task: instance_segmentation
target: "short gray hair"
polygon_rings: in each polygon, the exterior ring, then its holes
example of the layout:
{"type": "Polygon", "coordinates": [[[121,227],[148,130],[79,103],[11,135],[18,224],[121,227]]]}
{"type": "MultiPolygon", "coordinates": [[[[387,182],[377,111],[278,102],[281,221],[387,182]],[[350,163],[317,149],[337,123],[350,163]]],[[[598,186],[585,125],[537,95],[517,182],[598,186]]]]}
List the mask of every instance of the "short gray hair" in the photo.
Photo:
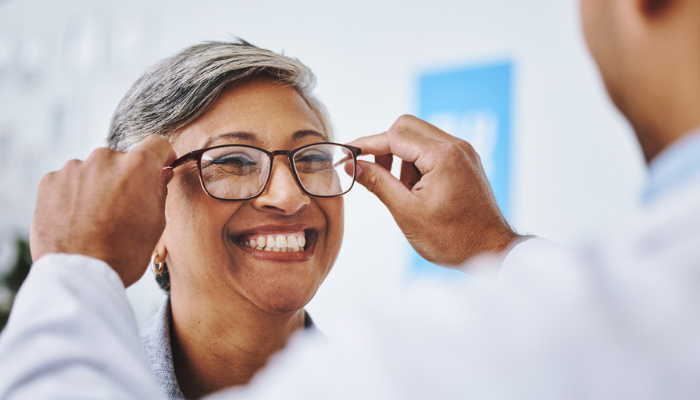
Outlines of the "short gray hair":
{"type": "Polygon", "coordinates": [[[289,85],[299,93],[319,119],[328,138],[332,139],[332,127],[325,108],[312,93],[316,78],[309,68],[296,59],[261,48],[240,39],[234,42],[213,41],[191,46],[151,67],[129,90],[116,109],[107,141],[110,148],[122,151],[130,151],[150,134],[157,134],[165,137],[172,142],[179,131],[205,113],[214,103],[222,91],[251,77],[265,75],[289,85]]]}

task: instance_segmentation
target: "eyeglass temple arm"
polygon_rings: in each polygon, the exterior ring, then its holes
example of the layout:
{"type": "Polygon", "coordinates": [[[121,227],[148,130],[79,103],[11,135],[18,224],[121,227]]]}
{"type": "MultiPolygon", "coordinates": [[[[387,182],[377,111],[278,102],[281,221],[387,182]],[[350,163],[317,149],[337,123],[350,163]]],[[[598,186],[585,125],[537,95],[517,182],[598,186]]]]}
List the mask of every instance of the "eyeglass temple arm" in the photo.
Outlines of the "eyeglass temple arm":
{"type": "Polygon", "coordinates": [[[362,153],[362,149],[354,146],[346,145],[353,153],[356,157],[361,155],[362,153]]]}
{"type": "Polygon", "coordinates": [[[168,166],[167,166],[162,169],[174,169],[179,166],[192,159],[196,159],[196,156],[201,152],[199,151],[195,151],[186,154],[176,160],[168,166]]]}
{"type": "MultiPolygon", "coordinates": [[[[361,155],[362,151],[361,149],[353,146],[346,145],[346,147],[352,151],[354,157],[352,158],[355,158],[361,155]]],[[[334,168],[338,166],[343,163],[347,162],[349,158],[349,156],[347,156],[334,164],[333,167],[334,168]]]]}

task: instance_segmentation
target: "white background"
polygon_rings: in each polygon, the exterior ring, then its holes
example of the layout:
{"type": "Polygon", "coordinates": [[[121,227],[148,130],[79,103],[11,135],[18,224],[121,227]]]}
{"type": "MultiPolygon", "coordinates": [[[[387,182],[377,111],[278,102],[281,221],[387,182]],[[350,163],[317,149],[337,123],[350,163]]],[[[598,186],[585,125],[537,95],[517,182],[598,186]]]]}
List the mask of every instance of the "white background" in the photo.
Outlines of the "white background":
{"type": "MultiPolygon", "coordinates": [[[[88,0],[0,0],[0,237],[4,243],[28,231],[37,183],[44,173],[61,167],[69,158],[85,158],[91,150],[104,144],[112,112],[123,95],[147,65],[199,41],[239,36],[259,46],[300,58],[318,77],[317,94],[328,107],[340,142],[386,130],[400,114],[417,112],[417,78],[422,72],[506,60],[514,62],[512,224],[521,232],[541,235],[564,244],[575,244],[604,231],[629,214],[645,182],[643,162],[631,130],[609,102],[582,38],[576,0],[541,0],[529,3],[519,0],[409,1],[387,0],[319,1],[186,1],[124,0],[111,2],[88,0]]],[[[335,267],[308,308],[321,329],[331,336],[344,325],[333,316],[339,308],[371,305],[409,281],[407,245],[390,215],[366,189],[357,187],[346,198],[346,228],[344,244],[335,267]]],[[[141,324],[154,311],[160,296],[150,273],[129,293],[141,324]]]]}

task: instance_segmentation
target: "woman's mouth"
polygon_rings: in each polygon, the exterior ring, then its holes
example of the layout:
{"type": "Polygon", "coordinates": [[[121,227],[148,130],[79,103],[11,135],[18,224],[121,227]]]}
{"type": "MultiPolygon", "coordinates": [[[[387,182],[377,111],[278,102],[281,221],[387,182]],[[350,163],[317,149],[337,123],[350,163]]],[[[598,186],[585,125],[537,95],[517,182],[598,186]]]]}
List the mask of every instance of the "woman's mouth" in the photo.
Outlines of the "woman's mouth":
{"type": "Polygon", "coordinates": [[[305,230],[291,233],[257,233],[242,235],[237,239],[240,246],[261,251],[286,252],[303,252],[307,243],[306,234],[305,230]]]}
{"type": "Polygon", "coordinates": [[[293,226],[275,225],[265,225],[250,230],[244,233],[231,237],[233,243],[250,256],[260,260],[289,262],[290,261],[307,261],[312,258],[317,240],[319,236],[319,232],[312,227],[300,225],[293,226]]]}

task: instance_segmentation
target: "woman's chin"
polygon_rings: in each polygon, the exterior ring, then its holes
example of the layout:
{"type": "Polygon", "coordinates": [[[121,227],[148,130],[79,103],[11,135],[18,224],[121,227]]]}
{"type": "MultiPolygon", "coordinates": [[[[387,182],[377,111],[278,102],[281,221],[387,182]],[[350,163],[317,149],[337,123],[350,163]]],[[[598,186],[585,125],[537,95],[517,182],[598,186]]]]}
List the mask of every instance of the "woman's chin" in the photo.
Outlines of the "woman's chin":
{"type": "Polygon", "coordinates": [[[295,312],[306,306],[313,296],[314,295],[300,294],[299,292],[293,293],[289,293],[289,290],[285,290],[281,287],[272,291],[261,296],[256,296],[257,298],[251,300],[261,309],[269,313],[277,315],[282,315],[295,312]]]}
{"type": "Polygon", "coordinates": [[[258,307],[271,314],[278,315],[283,315],[293,313],[302,309],[308,302],[290,301],[276,301],[275,303],[271,302],[259,303],[258,307]]]}

